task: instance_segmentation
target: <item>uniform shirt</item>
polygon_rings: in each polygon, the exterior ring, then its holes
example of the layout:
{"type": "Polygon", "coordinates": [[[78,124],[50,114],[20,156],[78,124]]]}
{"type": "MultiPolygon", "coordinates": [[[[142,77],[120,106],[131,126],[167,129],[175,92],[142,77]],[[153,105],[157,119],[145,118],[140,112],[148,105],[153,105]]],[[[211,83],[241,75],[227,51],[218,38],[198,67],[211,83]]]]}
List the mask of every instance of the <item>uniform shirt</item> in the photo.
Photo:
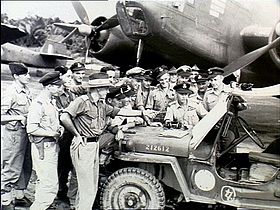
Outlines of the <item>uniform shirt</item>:
{"type": "MultiPolygon", "coordinates": [[[[20,86],[15,82],[13,82],[11,86],[8,87],[1,102],[1,115],[22,115],[26,117],[28,113],[28,109],[31,103],[31,97],[29,89],[26,87],[24,88],[20,86]]],[[[17,126],[24,126],[26,125],[21,123],[23,122],[15,121],[11,121],[5,126],[10,126],[8,127],[17,129],[17,126]]]]}
{"type": "Polygon", "coordinates": [[[185,126],[191,126],[191,127],[195,125],[199,122],[200,118],[204,117],[208,112],[205,109],[202,103],[197,104],[197,103],[189,101],[187,106],[185,107],[181,106],[178,102],[173,102],[167,109],[166,115],[164,119],[164,120],[168,120],[172,122],[172,121],[176,121],[180,123],[185,126]]]}
{"type": "Polygon", "coordinates": [[[29,111],[27,121],[27,132],[30,133],[30,128],[28,127],[32,124],[38,124],[38,128],[41,128],[45,130],[50,131],[57,132],[60,126],[59,119],[59,115],[58,111],[55,106],[50,99],[46,96],[45,92],[41,92],[32,102],[29,108],[29,111]]]}
{"type": "Polygon", "coordinates": [[[135,104],[137,108],[141,107],[141,106],[145,107],[147,103],[148,98],[152,90],[150,89],[152,88],[148,89],[142,89],[142,86],[140,85],[137,91],[135,104]]]}
{"type": "Polygon", "coordinates": [[[92,101],[87,95],[83,95],[73,100],[70,104],[64,111],[70,114],[73,118],[74,124],[76,128],[82,137],[83,136],[90,137],[97,136],[103,133],[107,125],[107,116],[109,116],[113,118],[116,116],[119,111],[119,109],[106,104],[100,101],[96,102],[92,101]]]}
{"type": "Polygon", "coordinates": [[[225,85],[220,89],[222,90],[215,90],[212,88],[207,89],[203,99],[203,104],[206,110],[209,111],[214,108],[214,107],[217,103],[222,92],[230,92],[230,87],[225,85]]]}
{"type": "Polygon", "coordinates": [[[146,109],[152,109],[158,111],[162,111],[166,110],[167,107],[170,102],[175,101],[176,97],[175,91],[173,89],[169,88],[168,87],[167,91],[164,90],[158,85],[151,93],[148,98],[147,102],[146,109]]]}

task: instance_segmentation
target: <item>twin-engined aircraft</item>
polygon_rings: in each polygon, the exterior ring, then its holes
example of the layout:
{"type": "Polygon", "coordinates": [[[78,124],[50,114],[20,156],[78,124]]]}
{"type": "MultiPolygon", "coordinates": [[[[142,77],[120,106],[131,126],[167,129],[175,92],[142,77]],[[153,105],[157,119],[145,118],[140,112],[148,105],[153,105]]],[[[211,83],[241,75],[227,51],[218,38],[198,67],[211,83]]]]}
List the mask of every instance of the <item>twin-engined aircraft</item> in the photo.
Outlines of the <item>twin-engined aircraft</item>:
{"type": "Polygon", "coordinates": [[[54,24],[72,33],[78,32],[86,36],[90,54],[101,60],[127,69],[131,65],[137,65],[147,68],[152,68],[163,64],[178,67],[182,65],[196,65],[200,68],[205,69],[215,66],[225,67],[227,75],[238,69],[242,69],[241,82],[252,82],[259,87],[274,85],[279,83],[280,75],[279,39],[280,29],[280,0],[253,1],[243,0],[193,0],[147,1],[120,1],[116,3],[116,14],[107,20],[103,17],[99,17],[90,23],[87,14],[81,3],[77,1],[72,2],[75,9],[83,24],[79,25],[63,24],[54,24]],[[245,66],[252,63],[249,67],[245,66]]]}

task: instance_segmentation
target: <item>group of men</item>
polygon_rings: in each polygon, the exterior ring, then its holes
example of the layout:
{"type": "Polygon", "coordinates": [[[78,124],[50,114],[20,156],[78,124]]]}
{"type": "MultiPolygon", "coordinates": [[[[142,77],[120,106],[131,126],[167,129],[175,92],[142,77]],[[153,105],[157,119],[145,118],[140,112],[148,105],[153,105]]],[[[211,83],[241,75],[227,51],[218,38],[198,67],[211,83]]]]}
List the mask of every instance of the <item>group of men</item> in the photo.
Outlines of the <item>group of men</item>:
{"type": "Polygon", "coordinates": [[[100,150],[123,138],[123,132],[132,127],[139,125],[174,127],[181,129],[190,129],[214,107],[218,100],[221,93],[227,89],[223,82],[223,70],[216,67],[206,71],[200,70],[197,66],[191,67],[185,65],[178,68],[168,69],[165,65],[152,69],[146,70],[139,67],[135,67],[127,71],[125,77],[116,78],[116,69],[112,67],[103,67],[100,72],[89,75],[88,81],[84,79],[86,69],[83,63],[76,62],[69,68],[59,65],[53,72],[49,72],[40,79],[43,89],[36,98],[31,99],[30,92],[27,86],[30,78],[27,67],[21,63],[10,63],[9,66],[14,79],[12,86],[8,87],[1,104],[1,123],[4,127],[2,131],[1,192],[2,209],[13,209],[21,199],[25,199],[23,191],[27,187],[33,167],[37,176],[35,199],[30,208],[32,210],[43,210],[48,208],[57,200],[66,205],[61,209],[67,209],[71,203],[76,210],[91,210],[94,203],[98,187],[99,165],[100,150]],[[70,185],[68,182],[69,172],[71,176],[70,185]]]}

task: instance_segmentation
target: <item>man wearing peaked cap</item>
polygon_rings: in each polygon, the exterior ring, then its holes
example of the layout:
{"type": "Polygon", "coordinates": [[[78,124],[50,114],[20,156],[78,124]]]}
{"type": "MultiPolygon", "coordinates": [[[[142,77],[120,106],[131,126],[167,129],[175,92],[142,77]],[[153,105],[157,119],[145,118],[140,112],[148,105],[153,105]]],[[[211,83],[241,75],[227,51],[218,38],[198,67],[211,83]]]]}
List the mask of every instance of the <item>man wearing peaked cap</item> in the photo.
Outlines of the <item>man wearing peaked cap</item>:
{"type": "Polygon", "coordinates": [[[126,76],[129,77],[133,77],[133,76],[141,74],[144,70],[145,71],[143,68],[139,67],[132,67],[134,68],[130,69],[126,72],[126,76]]]}
{"type": "Polygon", "coordinates": [[[208,71],[208,79],[213,78],[219,75],[221,75],[225,72],[224,71],[222,68],[216,67],[212,67],[214,68],[209,68],[208,71]]]}
{"type": "Polygon", "coordinates": [[[200,118],[204,117],[207,113],[202,104],[202,102],[200,105],[193,103],[189,100],[189,95],[194,93],[190,89],[190,84],[186,83],[177,84],[174,88],[177,94],[177,101],[170,104],[170,105],[167,109],[167,111],[164,120],[167,127],[170,127],[172,122],[177,122],[180,126],[181,128],[186,129],[192,128],[194,126],[199,122],[200,118]]]}
{"type": "Polygon", "coordinates": [[[85,73],[86,69],[84,64],[79,62],[75,62],[77,63],[73,63],[70,68],[73,73],[73,81],[74,85],[81,85],[84,77],[85,75],[85,73]]]}
{"type": "Polygon", "coordinates": [[[40,83],[44,86],[52,85],[56,85],[60,86],[64,83],[63,82],[60,78],[60,72],[54,71],[55,72],[50,72],[44,75],[39,81],[39,83],[40,83]]]}
{"type": "Polygon", "coordinates": [[[38,81],[44,86],[43,90],[39,94],[32,102],[29,108],[27,123],[27,132],[29,135],[29,139],[31,142],[31,148],[33,167],[41,183],[36,185],[35,199],[30,208],[31,210],[46,209],[52,204],[58,191],[58,152],[59,148],[58,144],[58,140],[63,135],[64,129],[60,124],[59,119],[59,113],[54,101],[54,97],[59,95],[62,90],[62,86],[63,82],[60,78],[60,73],[57,71],[47,73],[38,81]]]}
{"type": "Polygon", "coordinates": [[[230,87],[225,85],[223,82],[224,77],[223,76],[224,71],[220,68],[218,67],[215,67],[208,69],[208,76],[209,84],[210,88],[208,89],[207,90],[204,96],[203,102],[206,109],[206,110],[210,111],[217,103],[219,99],[221,94],[224,92],[228,92],[230,91],[230,87]]]}
{"type": "Polygon", "coordinates": [[[119,108],[108,105],[104,101],[111,85],[107,74],[101,73],[96,73],[89,76],[89,82],[84,84],[87,89],[87,94],[77,98],[65,109],[60,118],[63,124],[74,136],[70,151],[74,167],[77,174],[79,194],[79,201],[76,210],[84,210],[92,208],[98,188],[99,166],[99,148],[103,142],[107,142],[105,129],[107,128],[107,118],[109,117],[113,118],[117,115],[134,117],[136,116],[149,115],[154,115],[154,112],[133,110],[120,110],[119,108]]]}
{"type": "Polygon", "coordinates": [[[5,164],[2,166],[1,175],[1,203],[3,208],[14,208],[14,202],[13,204],[14,197],[11,191],[15,190],[16,205],[19,198],[29,206],[32,203],[24,197],[24,192],[30,179],[32,167],[30,149],[30,143],[27,136],[26,129],[26,121],[29,107],[31,103],[31,97],[29,89],[27,86],[30,80],[28,69],[23,63],[18,63],[14,62],[9,64],[10,71],[13,76],[14,80],[4,93],[1,102],[1,124],[3,125],[3,129],[1,129],[4,141],[1,145],[2,153],[2,160],[5,164]]]}

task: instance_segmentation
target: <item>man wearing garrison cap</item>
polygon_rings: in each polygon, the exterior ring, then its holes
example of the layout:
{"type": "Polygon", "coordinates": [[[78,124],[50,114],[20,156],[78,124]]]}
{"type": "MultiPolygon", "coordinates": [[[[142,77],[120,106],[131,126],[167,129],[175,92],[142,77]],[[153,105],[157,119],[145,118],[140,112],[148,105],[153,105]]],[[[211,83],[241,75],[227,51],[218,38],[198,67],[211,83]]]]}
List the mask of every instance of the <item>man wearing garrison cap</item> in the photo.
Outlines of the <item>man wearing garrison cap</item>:
{"type": "Polygon", "coordinates": [[[4,125],[2,130],[1,148],[2,146],[2,162],[3,164],[1,172],[1,199],[3,208],[14,208],[14,197],[11,190],[15,190],[15,200],[17,205],[18,198],[24,202],[24,206],[31,202],[24,197],[23,190],[26,189],[28,183],[31,175],[32,166],[31,162],[30,147],[26,131],[26,120],[31,100],[30,92],[27,86],[29,82],[30,78],[27,67],[23,64],[14,62],[9,64],[9,67],[14,80],[11,86],[8,86],[1,101],[1,124],[4,125]]]}
{"type": "Polygon", "coordinates": [[[101,73],[95,73],[89,76],[89,81],[82,85],[87,89],[87,94],[77,98],[66,108],[61,116],[61,121],[63,124],[74,136],[71,147],[71,156],[77,175],[78,180],[79,198],[78,206],[75,208],[78,210],[88,210],[92,208],[98,188],[99,164],[99,142],[102,137],[107,126],[107,117],[111,117],[113,118],[117,115],[134,117],[135,116],[151,115],[155,113],[151,112],[134,110],[127,110],[123,111],[116,107],[110,106],[104,102],[109,89],[112,85],[107,74],[101,73]]]}
{"type": "Polygon", "coordinates": [[[164,68],[158,68],[156,77],[159,83],[153,91],[151,91],[147,100],[146,107],[144,108],[159,111],[159,113],[154,121],[163,121],[164,116],[168,105],[171,102],[176,100],[176,98],[175,91],[170,87],[170,83],[169,81],[170,77],[168,73],[168,70],[164,68]]]}
{"type": "Polygon", "coordinates": [[[58,111],[55,105],[54,96],[58,96],[60,94],[63,82],[60,78],[60,73],[56,71],[52,72],[49,72],[38,81],[43,85],[43,89],[37,97],[32,102],[30,106],[27,121],[27,133],[29,134],[29,138],[31,142],[31,150],[33,165],[33,167],[36,172],[39,182],[36,187],[35,198],[34,202],[30,208],[31,210],[46,209],[52,204],[56,196],[58,189],[58,181],[57,166],[59,146],[58,145],[58,139],[62,136],[64,129],[60,124],[58,111]]]}

